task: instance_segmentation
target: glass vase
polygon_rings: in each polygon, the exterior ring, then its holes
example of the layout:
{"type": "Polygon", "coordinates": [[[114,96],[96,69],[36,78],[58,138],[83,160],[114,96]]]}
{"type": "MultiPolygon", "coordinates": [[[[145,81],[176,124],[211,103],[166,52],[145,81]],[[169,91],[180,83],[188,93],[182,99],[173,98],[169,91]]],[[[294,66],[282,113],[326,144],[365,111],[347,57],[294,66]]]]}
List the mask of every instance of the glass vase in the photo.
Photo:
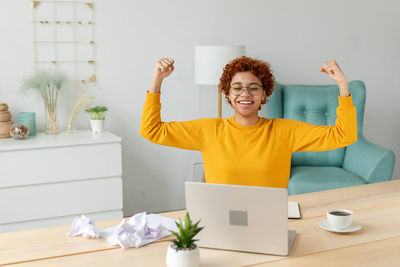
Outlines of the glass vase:
{"type": "Polygon", "coordinates": [[[56,109],[48,108],[45,105],[45,130],[46,134],[58,134],[58,130],[56,122],[56,109]]]}
{"type": "Polygon", "coordinates": [[[75,121],[71,121],[73,122],[67,123],[66,128],[66,132],[71,133],[76,133],[78,131],[78,127],[76,122],[75,121]]]}

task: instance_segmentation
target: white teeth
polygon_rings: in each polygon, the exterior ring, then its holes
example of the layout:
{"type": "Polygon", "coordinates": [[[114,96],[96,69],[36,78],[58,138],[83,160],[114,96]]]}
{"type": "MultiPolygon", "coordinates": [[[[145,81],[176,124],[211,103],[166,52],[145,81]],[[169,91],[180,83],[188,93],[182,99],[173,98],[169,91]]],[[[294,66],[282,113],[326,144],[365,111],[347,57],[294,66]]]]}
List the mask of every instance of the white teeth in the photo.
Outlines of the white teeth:
{"type": "Polygon", "coordinates": [[[249,101],[239,101],[240,104],[250,104],[253,102],[249,101]]]}

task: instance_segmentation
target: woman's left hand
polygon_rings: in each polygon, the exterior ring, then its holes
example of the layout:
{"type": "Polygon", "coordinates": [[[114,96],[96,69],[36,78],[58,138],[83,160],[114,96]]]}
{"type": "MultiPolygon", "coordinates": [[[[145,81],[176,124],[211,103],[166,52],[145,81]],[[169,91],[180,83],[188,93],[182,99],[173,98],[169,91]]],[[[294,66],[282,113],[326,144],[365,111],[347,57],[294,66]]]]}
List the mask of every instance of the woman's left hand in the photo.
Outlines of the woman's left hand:
{"type": "Polygon", "coordinates": [[[337,82],[339,84],[343,83],[347,83],[347,79],[344,74],[342,70],[340,68],[338,64],[335,60],[332,60],[325,63],[323,63],[321,68],[320,71],[323,72],[327,73],[329,76],[331,78],[337,82]]]}
{"type": "Polygon", "coordinates": [[[349,92],[347,79],[344,74],[335,60],[332,60],[322,64],[322,68],[319,70],[328,74],[331,78],[337,82],[340,91],[340,95],[341,97],[345,97],[349,96],[349,92]]]}

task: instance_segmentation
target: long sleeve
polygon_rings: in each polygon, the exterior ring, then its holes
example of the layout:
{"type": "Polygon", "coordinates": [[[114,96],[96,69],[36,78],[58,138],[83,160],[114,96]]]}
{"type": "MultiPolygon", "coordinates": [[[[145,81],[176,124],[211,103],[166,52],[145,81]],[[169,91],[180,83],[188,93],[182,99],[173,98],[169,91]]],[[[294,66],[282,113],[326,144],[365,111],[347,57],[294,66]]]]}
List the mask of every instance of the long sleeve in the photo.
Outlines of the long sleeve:
{"type": "Polygon", "coordinates": [[[161,111],[160,94],[147,93],[146,101],[143,108],[140,133],[143,137],[154,143],[185,149],[196,150],[202,150],[218,136],[222,120],[218,119],[202,119],[180,122],[161,122],[161,111]]]}
{"type": "Polygon", "coordinates": [[[339,105],[336,111],[337,115],[337,118],[334,126],[319,126],[295,120],[280,120],[281,129],[279,134],[284,142],[286,141],[288,146],[291,151],[325,151],[347,146],[357,141],[357,128],[356,109],[352,102],[352,96],[347,97],[339,97],[339,105]]]}

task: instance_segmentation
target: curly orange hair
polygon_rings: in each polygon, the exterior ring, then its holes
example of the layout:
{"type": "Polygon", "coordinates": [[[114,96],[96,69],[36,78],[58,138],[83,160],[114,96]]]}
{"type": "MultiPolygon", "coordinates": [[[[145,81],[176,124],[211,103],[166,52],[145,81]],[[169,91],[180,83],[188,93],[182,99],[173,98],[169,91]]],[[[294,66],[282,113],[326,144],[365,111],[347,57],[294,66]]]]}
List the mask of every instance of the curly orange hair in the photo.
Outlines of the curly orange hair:
{"type": "MultiPolygon", "coordinates": [[[[231,81],[234,75],[239,72],[246,72],[248,71],[260,79],[263,89],[265,92],[267,97],[271,95],[274,89],[274,80],[275,80],[270,67],[270,64],[264,61],[243,56],[233,60],[225,66],[222,75],[220,79],[219,87],[225,95],[226,99],[229,94],[231,81]]],[[[267,98],[260,103],[264,105],[267,101],[267,98]]]]}

